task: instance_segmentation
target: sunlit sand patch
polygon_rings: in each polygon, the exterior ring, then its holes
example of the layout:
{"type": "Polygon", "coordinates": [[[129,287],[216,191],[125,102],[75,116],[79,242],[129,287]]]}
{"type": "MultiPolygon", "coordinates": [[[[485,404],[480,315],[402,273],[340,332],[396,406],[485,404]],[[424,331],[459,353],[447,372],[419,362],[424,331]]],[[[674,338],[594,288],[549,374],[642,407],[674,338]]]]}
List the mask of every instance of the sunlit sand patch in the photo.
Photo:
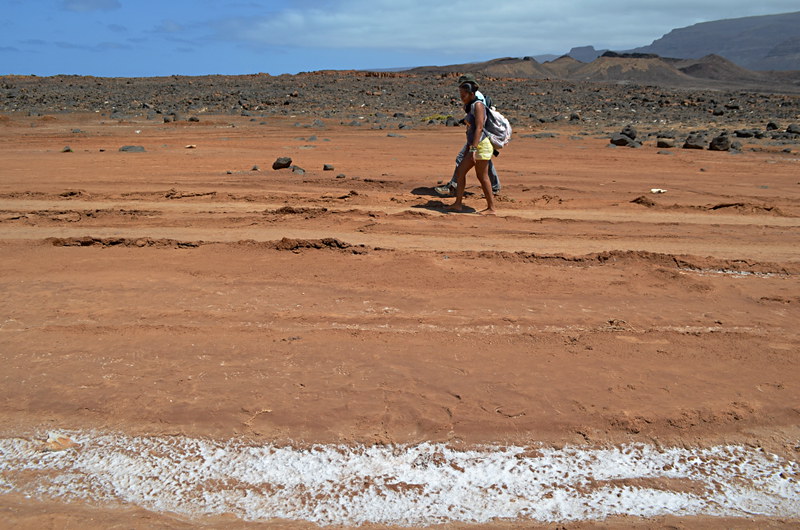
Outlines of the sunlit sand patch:
{"type": "Polygon", "coordinates": [[[396,524],[409,526],[451,522],[486,522],[497,519],[539,521],[598,520],[617,515],[652,517],[666,514],[747,517],[754,515],[787,518],[800,518],[800,465],[752,447],[724,446],[701,448],[658,448],[644,444],[602,448],[567,446],[559,449],[544,447],[479,447],[463,451],[432,443],[407,446],[351,446],[317,445],[301,448],[172,437],[132,437],[116,434],[69,432],[49,437],[61,441],[54,452],[39,440],[9,438],[0,440],[0,492],[15,492],[36,498],[97,503],[130,503],[152,511],[177,513],[191,518],[230,513],[250,521],[278,518],[307,521],[322,525],[396,524]]]}

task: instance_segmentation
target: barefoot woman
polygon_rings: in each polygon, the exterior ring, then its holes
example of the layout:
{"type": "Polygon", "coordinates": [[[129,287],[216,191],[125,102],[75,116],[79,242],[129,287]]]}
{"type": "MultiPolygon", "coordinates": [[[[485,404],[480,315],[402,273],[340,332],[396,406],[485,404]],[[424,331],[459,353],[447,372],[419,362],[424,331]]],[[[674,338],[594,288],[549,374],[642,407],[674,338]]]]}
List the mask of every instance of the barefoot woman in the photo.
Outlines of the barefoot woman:
{"type": "Polygon", "coordinates": [[[484,105],[475,95],[477,88],[472,82],[460,84],[459,90],[461,99],[464,104],[466,113],[468,153],[463,159],[456,170],[457,180],[456,200],[449,208],[449,210],[458,212],[463,210],[463,199],[466,182],[466,175],[471,168],[475,166],[476,174],[487,202],[487,208],[479,213],[486,215],[495,215],[494,199],[488,173],[488,166],[493,154],[494,148],[484,132],[484,126],[486,119],[486,110],[484,105]]]}

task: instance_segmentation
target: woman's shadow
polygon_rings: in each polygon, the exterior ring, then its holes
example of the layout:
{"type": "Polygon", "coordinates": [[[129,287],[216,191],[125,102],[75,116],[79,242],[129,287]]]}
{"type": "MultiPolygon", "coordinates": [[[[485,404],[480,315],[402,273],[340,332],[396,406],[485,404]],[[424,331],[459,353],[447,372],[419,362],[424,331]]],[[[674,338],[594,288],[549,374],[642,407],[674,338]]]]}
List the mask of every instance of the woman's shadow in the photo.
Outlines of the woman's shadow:
{"type": "Polygon", "coordinates": [[[425,203],[412,206],[412,208],[422,209],[440,212],[441,213],[475,213],[477,210],[471,207],[464,205],[460,212],[454,212],[447,209],[452,205],[441,200],[429,200],[425,203]]]}
{"type": "MultiPolygon", "coordinates": [[[[434,187],[429,187],[421,186],[413,189],[409,192],[413,195],[436,197],[438,199],[432,200],[428,200],[426,203],[412,206],[413,208],[424,209],[446,213],[455,213],[446,209],[450,206],[450,204],[443,202],[440,195],[435,191],[434,187]]],[[[474,209],[465,205],[460,213],[473,213],[477,211],[474,209]]],[[[473,195],[473,193],[465,190],[464,197],[473,195]]]]}

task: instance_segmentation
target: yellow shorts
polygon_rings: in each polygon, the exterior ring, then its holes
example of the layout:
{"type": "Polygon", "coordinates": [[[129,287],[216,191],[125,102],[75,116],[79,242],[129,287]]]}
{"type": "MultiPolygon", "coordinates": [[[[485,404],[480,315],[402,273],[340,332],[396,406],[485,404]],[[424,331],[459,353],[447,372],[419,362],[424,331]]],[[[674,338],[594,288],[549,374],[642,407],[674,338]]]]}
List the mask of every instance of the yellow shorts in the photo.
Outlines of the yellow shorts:
{"type": "Polygon", "coordinates": [[[491,160],[492,156],[493,156],[494,148],[489,138],[485,138],[477,145],[476,160],[491,160]]]}

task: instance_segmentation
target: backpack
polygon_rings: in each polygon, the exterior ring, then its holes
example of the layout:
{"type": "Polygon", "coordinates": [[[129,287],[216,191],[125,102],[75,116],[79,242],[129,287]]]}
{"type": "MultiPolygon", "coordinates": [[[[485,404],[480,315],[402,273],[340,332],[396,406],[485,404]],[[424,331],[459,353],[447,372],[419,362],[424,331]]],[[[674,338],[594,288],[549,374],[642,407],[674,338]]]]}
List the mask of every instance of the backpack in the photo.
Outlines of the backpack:
{"type": "Polygon", "coordinates": [[[506,146],[511,139],[512,132],[512,128],[508,119],[499,112],[493,107],[486,107],[487,118],[484,127],[487,136],[495,149],[501,149],[506,146]]]}
{"type": "Polygon", "coordinates": [[[508,119],[504,116],[492,106],[484,104],[486,115],[486,120],[484,126],[484,131],[495,149],[501,149],[506,146],[511,139],[512,132],[512,128],[508,119]]]}

